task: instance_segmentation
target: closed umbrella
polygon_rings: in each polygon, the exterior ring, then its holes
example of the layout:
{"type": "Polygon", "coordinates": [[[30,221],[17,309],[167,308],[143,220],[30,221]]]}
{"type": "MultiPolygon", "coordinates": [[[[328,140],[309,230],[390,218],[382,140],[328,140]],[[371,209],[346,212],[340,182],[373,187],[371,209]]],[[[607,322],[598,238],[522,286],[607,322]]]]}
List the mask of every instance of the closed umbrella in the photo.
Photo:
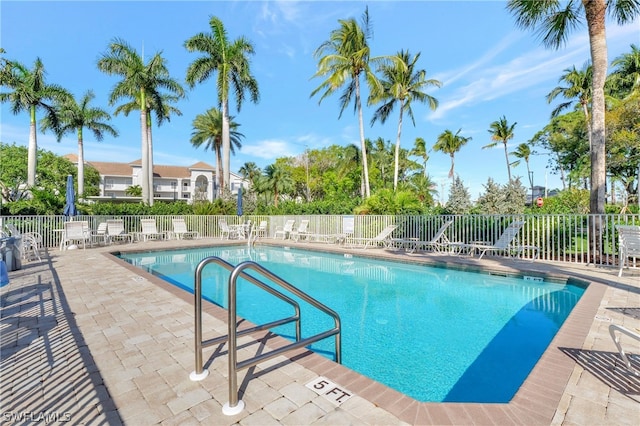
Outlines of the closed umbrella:
{"type": "Polygon", "coordinates": [[[243,189],[241,185],[238,189],[237,197],[238,195],[237,202],[237,214],[238,216],[242,216],[243,214],[243,199],[242,201],[243,189]]]}
{"type": "Polygon", "coordinates": [[[64,209],[63,214],[68,217],[77,215],[77,210],[75,206],[75,195],[72,175],[67,175],[66,196],[66,201],[64,209]]]}

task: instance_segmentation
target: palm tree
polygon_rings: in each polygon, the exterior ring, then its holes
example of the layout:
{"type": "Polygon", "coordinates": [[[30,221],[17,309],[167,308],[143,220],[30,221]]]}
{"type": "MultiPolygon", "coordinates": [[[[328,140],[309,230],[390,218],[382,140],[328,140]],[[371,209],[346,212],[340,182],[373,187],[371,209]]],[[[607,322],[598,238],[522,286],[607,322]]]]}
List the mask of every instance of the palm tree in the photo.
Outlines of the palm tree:
{"type": "Polygon", "coordinates": [[[511,156],[512,155],[519,159],[511,163],[512,166],[517,167],[523,159],[525,161],[527,169],[527,174],[529,179],[530,187],[533,187],[532,175],[530,169],[529,159],[531,155],[531,151],[530,146],[526,143],[522,143],[517,146],[515,151],[511,152],[511,156]]]}
{"type": "Polygon", "coordinates": [[[103,54],[97,63],[98,69],[110,75],[117,75],[123,77],[112,89],[109,99],[110,105],[115,105],[121,98],[128,98],[140,106],[141,149],[142,153],[142,196],[143,202],[153,205],[153,162],[151,141],[149,137],[148,111],[151,105],[156,106],[156,111],[165,111],[158,106],[163,105],[162,94],[159,89],[164,89],[177,96],[183,96],[184,92],[178,82],[170,77],[165,60],[160,53],[154,54],[147,63],[128,43],[120,39],[113,39],[108,48],[108,52],[103,54]]]}
{"type": "Polygon", "coordinates": [[[268,166],[265,170],[266,179],[265,182],[265,186],[273,193],[274,199],[274,207],[278,208],[278,200],[281,193],[292,191],[294,187],[294,182],[289,172],[279,164],[275,163],[268,166]]]}
{"type": "Polygon", "coordinates": [[[464,137],[460,135],[461,129],[459,129],[454,135],[451,130],[446,130],[438,136],[436,144],[434,144],[433,149],[450,155],[451,161],[451,167],[448,176],[454,180],[454,161],[455,153],[459,151],[462,147],[472,139],[471,137],[464,137]]]}
{"type": "Polygon", "coordinates": [[[255,162],[247,162],[242,166],[240,167],[239,172],[241,176],[245,179],[247,179],[251,182],[251,186],[255,188],[256,187],[256,183],[262,172],[255,162]]]}
{"type": "Polygon", "coordinates": [[[71,95],[59,85],[45,83],[45,68],[41,60],[37,58],[32,69],[27,68],[19,62],[4,60],[0,84],[13,91],[0,93],[0,102],[9,102],[14,116],[23,111],[28,111],[30,118],[30,126],[28,152],[27,183],[30,187],[34,187],[36,183],[37,151],[37,124],[36,113],[38,109],[44,110],[47,117],[53,128],[57,128],[59,124],[57,113],[53,105],[56,102],[61,102],[71,95]]]}
{"type": "Polygon", "coordinates": [[[314,57],[319,59],[317,72],[312,77],[327,77],[311,94],[312,97],[323,90],[319,103],[341,87],[346,86],[340,98],[341,108],[339,118],[354,96],[355,108],[358,115],[360,135],[362,170],[364,191],[362,196],[367,199],[370,195],[367,156],[364,133],[364,125],[362,113],[360,77],[363,73],[370,87],[377,87],[379,83],[370,68],[369,62],[379,62],[382,58],[370,58],[370,48],[367,41],[371,36],[368,8],[366,8],[362,18],[362,26],[358,25],[355,19],[339,20],[339,27],[331,32],[328,40],[322,43],[314,53],[314,57]]]}
{"type": "Polygon", "coordinates": [[[419,157],[423,160],[423,173],[426,178],[427,174],[426,164],[429,158],[429,152],[426,146],[426,142],[422,137],[417,137],[414,143],[414,147],[409,154],[419,157]]]}
{"type": "Polygon", "coordinates": [[[620,24],[631,22],[640,14],[640,3],[636,0],[589,0],[564,2],[560,0],[539,1],[535,0],[508,0],[507,9],[515,16],[517,25],[527,29],[534,29],[543,37],[542,41],[545,46],[557,49],[565,42],[569,32],[580,24],[584,18],[588,28],[591,58],[593,66],[592,95],[591,134],[591,182],[590,213],[595,214],[604,214],[606,174],[605,125],[605,109],[604,86],[607,75],[606,17],[607,13],[620,24]]]}
{"type": "Polygon", "coordinates": [[[640,50],[637,45],[632,44],[630,53],[623,54],[614,59],[611,64],[616,68],[610,76],[614,81],[617,88],[622,96],[628,96],[636,91],[640,90],[640,50]]]}
{"type": "Polygon", "coordinates": [[[441,87],[441,82],[434,79],[426,79],[426,71],[422,69],[416,69],[416,63],[420,56],[420,52],[412,57],[408,51],[399,51],[393,60],[382,64],[378,70],[382,75],[380,92],[373,92],[369,102],[373,104],[380,102],[384,103],[375,112],[371,121],[372,126],[378,119],[383,123],[388,119],[395,105],[399,103],[399,117],[394,159],[394,191],[397,190],[399,169],[399,156],[403,117],[405,110],[415,126],[415,121],[412,109],[412,101],[415,100],[422,103],[427,103],[432,111],[438,107],[438,100],[423,91],[429,86],[441,87]]]}
{"type": "Polygon", "coordinates": [[[575,66],[565,69],[559,81],[567,83],[565,87],[559,86],[553,89],[547,96],[547,102],[551,103],[557,96],[562,95],[569,102],[564,102],[557,106],[552,112],[551,117],[556,117],[564,110],[573,104],[575,99],[581,107],[586,121],[589,140],[591,136],[591,127],[589,119],[589,106],[591,102],[591,84],[593,73],[593,68],[587,61],[581,70],[576,70],[575,66]]]}
{"type": "Polygon", "coordinates": [[[237,111],[239,112],[247,91],[253,104],[259,102],[259,92],[257,80],[251,75],[249,56],[254,54],[254,47],[246,38],[240,37],[233,41],[229,40],[222,21],[215,17],[211,17],[209,23],[212,33],[199,33],[187,40],[184,45],[189,52],[199,51],[205,54],[194,60],[189,66],[186,73],[186,81],[192,89],[196,83],[202,83],[217,71],[216,85],[218,93],[218,102],[221,107],[222,115],[222,162],[223,188],[228,188],[230,183],[230,154],[232,149],[230,135],[229,96],[230,88],[235,94],[237,111]]]}
{"type": "MultiPolygon", "coordinates": [[[[222,139],[223,117],[222,112],[215,108],[211,108],[206,113],[197,115],[192,124],[193,130],[190,141],[193,146],[197,148],[204,144],[205,151],[210,148],[215,154],[216,158],[216,166],[219,190],[221,191],[224,187],[223,174],[219,171],[223,170],[221,148],[222,150],[222,139]]],[[[240,125],[233,121],[233,117],[229,117],[229,129],[230,151],[235,154],[235,148],[241,148],[241,144],[240,139],[245,136],[236,130],[240,125]]]]}
{"type": "Polygon", "coordinates": [[[507,144],[514,136],[514,129],[517,123],[516,121],[511,125],[509,125],[505,116],[504,116],[490,124],[490,129],[488,130],[491,135],[492,142],[482,147],[484,149],[496,147],[498,143],[502,142],[504,146],[504,150],[508,173],[508,182],[511,182],[511,174],[507,148],[507,144]]]}
{"type": "Polygon", "coordinates": [[[66,133],[77,133],[78,147],[78,162],[77,166],[78,172],[77,181],[78,194],[84,194],[84,161],[83,132],[85,128],[91,131],[97,141],[103,141],[105,132],[117,138],[118,134],[116,129],[106,122],[112,118],[108,112],[103,109],[90,106],[91,101],[95,98],[93,91],[88,90],[83,96],[78,103],[73,96],[69,96],[62,102],[55,106],[60,123],[60,127],[56,129],[53,123],[46,116],[41,122],[41,130],[53,129],[56,133],[58,143],[66,133]]]}

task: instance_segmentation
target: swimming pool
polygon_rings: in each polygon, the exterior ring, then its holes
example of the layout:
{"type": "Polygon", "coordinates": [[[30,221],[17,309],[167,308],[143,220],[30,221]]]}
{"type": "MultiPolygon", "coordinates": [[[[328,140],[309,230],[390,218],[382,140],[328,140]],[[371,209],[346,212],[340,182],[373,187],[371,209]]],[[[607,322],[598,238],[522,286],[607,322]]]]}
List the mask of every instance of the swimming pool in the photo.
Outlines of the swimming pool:
{"type": "MultiPolygon", "coordinates": [[[[121,254],[121,258],[189,291],[193,289],[193,272],[198,262],[208,256],[218,256],[234,264],[247,260],[256,261],[339,313],[342,319],[343,365],[423,402],[508,402],[517,391],[583,293],[585,288],[570,284],[538,281],[529,277],[515,278],[340,255],[272,247],[251,248],[234,246],[169,251],[121,254]]],[[[256,323],[264,323],[292,313],[288,306],[259,289],[238,281],[238,315],[256,323]]],[[[203,273],[203,296],[215,303],[225,307],[228,273],[221,268],[210,264],[203,273]]],[[[303,337],[332,327],[332,320],[301,302],[303,337]]],[[[311,346],[316,351],[333,358],[333,339],[328,339],[311,346]]],[[[273,330],[286,337],[293,337],[293,326],[289,325],[273,330]]]]}

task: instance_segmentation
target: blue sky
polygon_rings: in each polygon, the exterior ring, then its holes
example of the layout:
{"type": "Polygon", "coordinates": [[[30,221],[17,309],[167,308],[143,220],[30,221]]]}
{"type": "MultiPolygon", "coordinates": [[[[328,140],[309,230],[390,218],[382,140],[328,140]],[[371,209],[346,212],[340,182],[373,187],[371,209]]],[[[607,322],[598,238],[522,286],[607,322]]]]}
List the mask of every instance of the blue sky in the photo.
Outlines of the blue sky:
{"type": "MultiPolygon", "coordinates": [[[[299,155],[308,149],[359,142],[358,121],[351,107],[339,118],[339,94],[319,102],[319,97],[309,98],[322,79],[311,79],[318,65],[312,54],[338,25],[338,19],[359,18],[368,4],[374,36],[370,43],[373,56],[394,54],[402,49],[421,54],[417,67],[427,70],[427,77],[441,81],[443,85],[428,92],[440,102],[436,112],[421,104],[414,104],[415,127],[405,115],[401,144],[409,150],[420,136],[432,147],[440,133],[448,129],[473,139],[455,156],[456,170],[474,199],[481,193],[489,176],[499,183],[508,181],[502,143],[496,149],[481,149],[490,142],[489,125],[504,115],[509,123],[518,122],[508,151],[527,141],[548,122],[550,113],[557,104],[546,103],[546,95],[557,85],[563,70],[575,65],[579,69],[590,57],[586,26],[572,33],[566,46],[557,51],[545,49],[532,33],[517,28],[503,1],[371,1],[367,2],[291,1],[272,2],[250,1],[140,1],[69,1],[0,1],[0,44],[6,51],[6,57],[31,67],[38,56],[47,70],[47,82],[62,85],[79,98],[90,88],[97,94],[93,104],[114,111],[107,103],[108,94],[118,79],[99,72],[95,64],[113,38],[122,38],[147,57],[161,50],[173,77],[183,83],[187,66],[199,56],[184,49],[184,41],[200,32],[209,32],[209,16],[221,18],[231,40],[243,35],[253,43],[256,52],[250,65],[259,85],[261,101],[256,105],[246,101],[238,114],[232,101],[231,108],[244,136],[243,146],[231,159],[234,172],[251,160],[263,168],[279,157],[299,155]]],[[[186,166],[201,160],[216,165],[213,152],[193,148],[189,142],[195,116],[218,104],[214,79],[188,90],[188,97],[175,105],[184,113],[154,130],[154,163],[186,166]]],[[[115,116],[111,122],[121,134],[117,139],[109,136],[97,143],[89,132],[85,134],[85,160],[129,162],[140,158],[139,115],[115,116]]],[[[1,105],[0,141],[28,145],[28,113],[13,115],[6,104],[1,105]]],[[[630,50],[630,44],[640,42],[637,24],[620,27],[610,22],[607,29],[609,61],[630,50]]],[[[433,151],[426,165],[444,200],[448,196],[450,156],[433,151]]],[[[396,110],[386,124],[369,125],[373,109],[365,109],[365,136],[373,140],[380,137],[395,143],[397,127],[396,110]]],[[[560,189],[560,178],[547,170],[548,155],[541,154],[531,159],[535,184],[560,189]]],[[[38,147],[60,154],[77,153],[77,140],[71,134],[58,143],[52,134],[38,134],[38,147]]],[[[524,163],[511,171],[528,186],[524,163]]]]}

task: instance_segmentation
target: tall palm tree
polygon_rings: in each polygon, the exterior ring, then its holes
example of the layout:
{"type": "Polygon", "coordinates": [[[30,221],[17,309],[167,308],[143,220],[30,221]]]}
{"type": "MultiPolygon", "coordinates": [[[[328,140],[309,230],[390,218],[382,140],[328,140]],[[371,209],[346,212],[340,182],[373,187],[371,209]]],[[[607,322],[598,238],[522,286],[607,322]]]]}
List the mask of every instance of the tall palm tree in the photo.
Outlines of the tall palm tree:
{"type": "Polygon", "coordinates": [[[280,194],[294,190],[294,182],[289,172],[279,164],[275,163],[266,167],[265,171],[266,179],[265,184],[273,194],[274,198],[274,207],[278,208],[278,202],[280,194]]]}
{"type": "Polygon", "coordinates": [[[492,142],[482,147],[484,149],[496,147],[498,143],[503,143],[508,173],[508,182],[511,182],[511,174],[507,146],[508,141],[514,137],[514,129],[517,123],[515,122],[510,126],[505,116],[504,116],[490,124],[490,129],[488,130],[491,135],[492,142]]]}
{"type": "Polygon", "coordinates": [[[38,109],[44,110],[45,114],[53,128],[57,128],[59,124],[58,116],[53,104],[62,101],[71,95],[65,89],[58,85],[45,83],[45,68],[41,60],[37,57],[31,70],[20,63],[3,59],[3,64],[0,85],[6,87],[12,91],[0,93],[0,102],[10,102],[12,114],[16,115],[23,111],[28,111],[30,118],[30,126],[28,152],[27,183],[30,187],[34,187],[36,183],[37,151],[37,124],[36,113],[38,109]]]}
{"type": "Polygon", "coordinates": [[[605,109],[604,86],[607,75],[606,17],[607,13],[620,24],[632,22],[640,13],[640,3],[636,0],[587,0],[566,2],[559,0],[540,1],[536,0],[509,0],[506,7],[514,16],[518,25],[526,29],[535,29],[542,37],[542,41],[545,46],[557,49],[566,41],[569,32],[585,20],[588,28],[591,57],[593,67],[591,133],[591,182],[590,213],[595,214],[604,214],[606,176],[605,123],[605,109]]]}
{"type": "Polygon", "coordinates": [[[79,104],[73,96],[69,96],[62,102],[56,105],[57,114],[60,121],[60,126],[56,129],[53,123],[46,116],[41,122],[41,127],[42,131],[49,129],[55,130],[58,142],[66,134],[75,132],[77,134],[78,146],[78,162],[77,167],[78,171],[77,182],[78,194],[84,194],[84,149],[83,144],[84,138],[83,134],[85,128],[91,131],[94,137],[97,141],[103,141],[105,132],[117,138],[118,134],[116,129],[106,122],[111,119],[110,114],[103,109],[89,106],[91,102],[95,97],[93,91],[89,90],[81,97],[79,104]]]}
{"type": "Polygon", "coordinates": [[[412,57],[408,51],[399,51],[393,60],[381,64],[378,70],[381,74],[381,91],[372,92],[370,103],[384,103],[375,112],[371,120],[372,126],[378,119],[384,124],[390,115],[395,105],[399,103],[399,117],[394,159],[394,191],[397,190],[399,169],[399,155],[404,111],[410,117],[415,127],[415,121],[412,109],[412,101],[416,101],[428,104],[431,110],[435,110],[438,105],[438,100],[424,92],[430,86],[441,87],[441,82],[434,79],[426,79],[426,71],[422,69],[416,69],[416,63],[420,56],[420,52],[412,57]]]}
{"type": "Polygon", "coordinates": [[[525,161],[527,169],[527,173],[530,185],[530,187],[533,187],[533,180],[532,182],[533,177],[530,170],[530,166],[529,159],[531,155],[531,150],[530,146],[526,143],[522,143],[517,146],[515,151],[509,153],[519,159],[511,163],[512,166],[517,167],[523,159],[525,161]]]}
{"type": "Polygon", "coordinates": [[[426,142],[422,137],[417,137],[414,143],[414,148],[411,150],[410,154],[421,158],[423,162],[423,175],[427,178],[427,173],[426,164],[429,158],[429,152],[426,146],[426,142]]]}
{"type": "Polygon", "coordinates": [[[256,183],[262,172],[255,162],[247,162],[242,166],[240,167],[239,172],[244,179],[248,179],[251,183],[252,187],[256,187],[256,183]]]}
{"type": "Polygon", "coordinates": [[[149,137],[148,118],[149,105],[159,106],[163,104],[161,89],[166,89],[169,93],[181,96],[185,93],[179,83],[170,76],[165,59],[158,53],[152,56],[149,61],[145,63],[143,58],[125,41],[121,39],[114,39],[110,44],[107,52],[102,55],[97,64],[98,69],[110,75],[116,75],[122,78],[114,87],[110,94],[109,101],[110,105],[114,105],[123,98],[132,100],[140,105],[140,119],[142,162],[142,200],[152,206],[153,202],[153,162],[151,141],[149,137]]]}
{"type": "MultiPolygon", "coordinates": [[[[218,187],[221,192],[224,187],[223,173],[219,172],[223,170],[222,161],[222,145],[223,123],[224,121],[222,113],[219,109],[211,108],[203,114],[198,114],[193,121],[192,125],[193,129],[190,141],[193,146],[197,148],[204,145],[205,150],[210,149],[215,153],[216,159],[216,169],[218,181],[218,187]]],[[[245,136],[236,130],[240,125],[233,121],[233,117],[229,117],[229,129],[230,151],[235,154],[235,148],[241,148],[241,144],[240,139],[245,136]]]]}
{"type": "Polygon", "coordinates": [[[339,118],[354,97],[355,109],[358,115],[360,136],[362,169],[364,188],[362,196],[367,199],[370,195],[367,156],[364,133],[364,125],[362,113],[360,76],[364,74],[365,79],[370,87],[377,87],[379,83],[371,69],[369,64],[382,60],[382,58],[371,58],[369,45],[367,40],[371,37],[371,29],[369,19],[368,8],[366,8],[362,18],[362,25],[359,25],[355,19],[339,20],[339,27],[331,32],[328,40],[322,43],[314,53],[314,57],[319,59],[317,72],[312,77],[327,77],[311,94],[312,97],[322,91],[319,103],[340,88],[346,86],[340,98],[341,108],[339,118]]]}
{"type": "Polygon", "coordinates": [[[586,121],[589,140],[591,136],[591,127],[589,119],[589,106],[591,102],[591,85],[593,74],[593,68],[587,61],[579,71],[574,67],[565,69],[559,81],[566,83],[566,86],[559,86],[553,89],[547,96],[547,102],[551,103],[557,96],[561,95],[569,101],[560,104],[552,111],[551,118],[556,117],[564,110],[572,105],[576,101],[582,109],[586,121]]]}
{"type": "Polygon", "coordinates": [[[454,180],[454,158],[456,153],[467,143],[473,138],[460,136],[461,128],[455,134],[450,130],[446,130],[438,136],[437,140],[433,147],[434,151],[439,151],[449,155],[451,159],[451,167],[448,176],[454,180]]]}
{"type": "Polygon", "coordinates": [[[190,52],[198,51],[203,53],[204,55],[194,60],[189,66],[186,73],[186,81],[192,89],[196,83],[202,83],[217,71],[216,85],[218,93],[218,103],[221,107],[222,117],[222,162],[223,188],[228,188],[230,184],[230,157],[231,151],[229,101],[229,91],[232,90],[235,94],[236,108],[239,113],[246,94],[248,93],[253,104],[259,102],[259,92],[258,83],[250,71],[249,55],[255,54],[253,45],[245,37],[240,37],[233,41],[229,40],[222,21],[215,17],[211,17],[209,22],[211,33],[199,33],[184,42],[184,46],[190,52]]]}

